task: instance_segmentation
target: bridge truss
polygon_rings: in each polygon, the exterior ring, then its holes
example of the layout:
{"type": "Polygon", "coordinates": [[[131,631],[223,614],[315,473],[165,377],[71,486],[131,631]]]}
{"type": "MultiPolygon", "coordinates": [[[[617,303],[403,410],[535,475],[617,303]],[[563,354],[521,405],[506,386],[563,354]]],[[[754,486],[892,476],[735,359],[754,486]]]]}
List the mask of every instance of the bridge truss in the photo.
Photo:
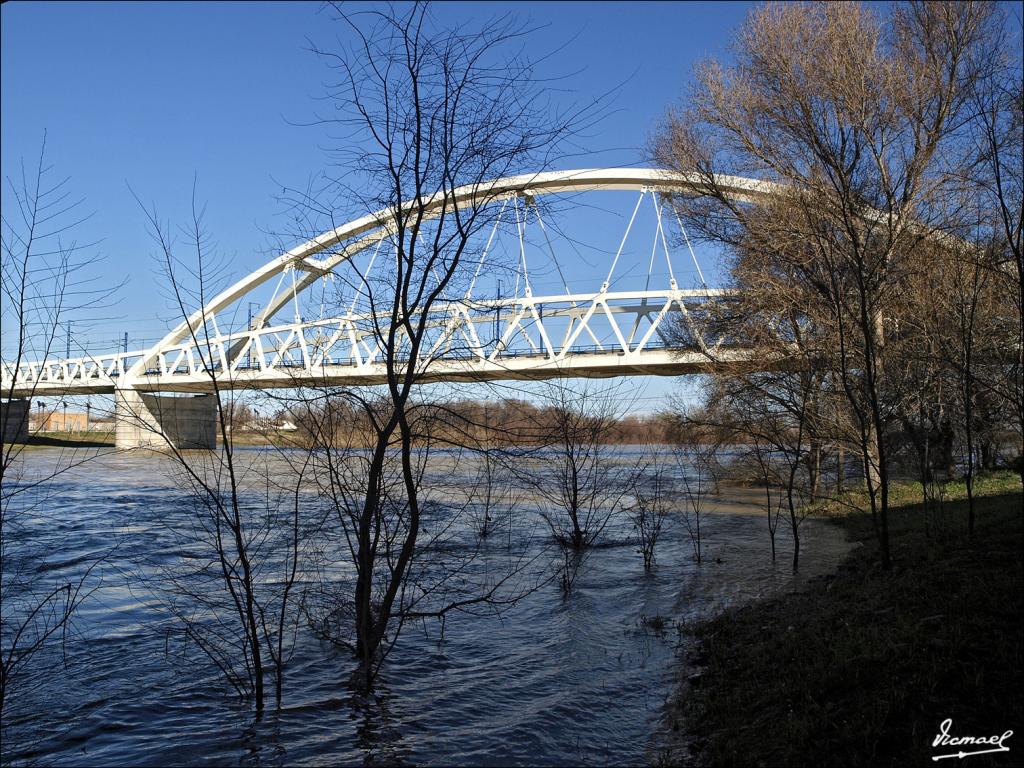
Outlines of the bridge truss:
{"type": "MultiPolygon", "coordinates": [[[[708,339],[699,319],[730,298],[727,290],[707,288],[698,259],[681,231],[699,285],[682,289],[677,282],[669,233],[671,215],[662,201],[666,193],[701,194],[699,178],[650,169],[616,169],[554,172],[501,179],[427,203],[427,216],[483,196],[497,209],[489,235],[470,256],[472,276],[459,292],[432,305],[427,316],[413,315],[429,329],[419,355],[419,381],[469,381],[691,373],[745,359],[750,353],[722,338],[708,339]],[[617,249],[609,248],[610,266],[599,288],[591,274],[589,290],[571,290],[559,262],[537,197],[602,191],[632,191],[639,194],[617,249]],[[620,261],[644,201],[655,213],[645,285],[637,290],[612,290],[620,261]],[[540,231],[564,291],[534,296],[527,256],[527,227],[540,231]],[[515,288],[507,296],[486,284],[500,230],[512,233],[515,269],[507,273],[515,288]]],[[[220,293],[148,349],[2,365],[2,388],[13,396],[107,393],[120,389],[192,392],[211,391],[213,378],[224,388],[268,389],[319,385],[371,385],[386,382],[385,346],[392,343],[400,360],[410,340],[400,327],[389,342],[389,318],[369,301],[374,280],[386,279],[390,211],[377,212],[330,231],[281,255],[220,293]],[[232,320],[244,305],[261,307],[240,329],[231,330],[232,320]],[[310,317],[315,287],[320,286],[320,312],[310,317]],[[343,287],[326,300],[328,286],[336,281],[343,287]]],[[[738,200],[751,200],[772,192],[767,184],[745,179],[719,179],[738,200]]]]}

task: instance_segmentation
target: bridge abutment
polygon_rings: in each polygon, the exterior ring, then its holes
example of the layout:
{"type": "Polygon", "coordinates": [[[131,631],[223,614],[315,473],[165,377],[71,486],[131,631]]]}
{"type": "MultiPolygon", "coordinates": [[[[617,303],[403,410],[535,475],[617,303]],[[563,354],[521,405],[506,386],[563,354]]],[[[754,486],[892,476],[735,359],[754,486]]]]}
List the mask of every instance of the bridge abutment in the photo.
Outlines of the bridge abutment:
{"type": "Polygon", "coordinates": [[[128,389],[118,389],[115,394],[115,444],[118,449],[144,448],[153,450],[184,449],[216,449],[217,399],[213,395],[183,396],[160,395],[128,389]]]}
{"type": "Polygon", "coordinates": [[[2,440],[3,444],[23,443],[27,442],[29,435],[28,423],[31,404],[31,400],[15,398],[5,402],[0,401],[0,429],[2,429],[2,440]]]}

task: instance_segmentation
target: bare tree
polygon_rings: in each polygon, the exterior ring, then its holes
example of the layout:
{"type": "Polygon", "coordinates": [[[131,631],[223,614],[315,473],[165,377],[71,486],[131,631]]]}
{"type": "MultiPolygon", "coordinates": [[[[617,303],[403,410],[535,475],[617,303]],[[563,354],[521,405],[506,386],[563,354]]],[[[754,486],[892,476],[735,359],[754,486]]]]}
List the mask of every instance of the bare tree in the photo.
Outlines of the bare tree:
{"type": "Polygon", "coordinates": [[[550,402],[545,428],[551,431],[545,440],[550,448],[550,455],[541,459],[543,466],[531,478],[537,493],[546,503],[541,512],[559,544],[578,551],[595,543],[612,518],[623,493],[610,443],[611,433],[616,423],[620,404],[616,393],[587,383],[577,386],[569,383],[557,382],[550,385],[547,392],[550,402]]]}
{"type": "Polygon", "coordinates": [[[1004,57],[975,84],[971,93],[974,116],[972,123],[975,153],[966,175],[969,193],[976,202],[978,225],[972,242],[979,242],[990,254],[989,266],[992,282],[1003,298],[1004,311],[998,314],[1007,320],[1005,338],[1013,338],[1015,351],[1004,365],[986,366],[986,375],[974,381],[996,397],[1013,413],[1019,443],[1017,467],[1024,481],[1024,248],[1021,241],[1024,228],[1024,88],[1020,73],[1021,43],[1019,33],[1015,42],[1008,35],[992,35],[990,47],[1004,57]]]}
{"type": "Polygon", "coordinates": [[[725,433],[708,422],[703,411],[697,412],[692,409],[681,409],[677,415],[675,434],[671,447],[684,502],[683,518],[693,550],[694,557],[698,564],[703,561],[704,550],[701,526],[701,517],[705,510],[709,496],[717,493],[721,466],[719,462],[719,455],[725,433]]]}
{"type": "Polygon", "coordinates": [[[853,418],[883,564],[888,569],[889,426],[900,401],[888,360],[893,330],[889,307],[900,293],[908,255],[948,224],[950,177],[944,164],[948,151],[963,138],[972,87],[991,66],[990,43],[998,14],[993,5],[963,3],[913,3],[895,7],[884,27],[873,10],[860,5],[773,5],[754,10],[738,36],[735,64],[726,68],[712,61],[701,68],[686,107],[669,114],[654,145],[654,155],[666,166],[698,174],[706,194],[693,200],[676,196],[673,202],[685,223],[702,237],[729,246],[744,260],[755,256],[764,263],[760,272],[803,296],[798,305],[830,340],[827,359],[853,418]],[[736,200],[723,185],[723,174],[754,176],[775,184],[765,198],[736,200]]]}
{"type": "MultiPolygon", "coordinates": [[[[186,329],[208,385],[219,449],[196,451],[138,413],[122,410],[117,418],[154,433],[156,447],[171,460],[171,469],[180,485],[189,492],[183,514],[162,521],[179,550],[176,561],[156,568],[157,577],[143,580],[163,601],[165,607],[178,621],[183,655],[196,648],[242,697],[251,697],[257,714],[264,711],[266,676],[272,675],[276,705],[281,706],[284,676],[298,626],[308,548],[323,520],[306,489],[311,460],[308,454],[296,459],[273,452],[239,454],[235,447],[236,425],[246,407],[230,367],[222,366],[212,339],[220,331],[207,308],[219,276],[215,256],[193,189],[191,220],[178,241],[153,209],[144,209],[175,314],[186,329]]],[[[148,407],[160,408],[159,399],[148,407]]]]}
{"type": "Polygon", "coordinates": [[[715,441],[716,451],[727,448],[735,452],[732,460],[724,467],[716,458],[717,470],[712,474],[717,481],[722,474],[730,479],[752,480],[760,485],[765,495],[765,511],[772,561],[776,561],[776,536],[780,519],[787,504],[788,494],[786,488],[789,474],[778,460],[778,435],[789,434],[788,427],[768,405],[771,401],[757,393],[756,388],[745,386],[743,377],[716,376],[709,378],[704,388],[702,406],[694,408],[681,401],[673,403],[674,411],[664,417],[672,424],[671,433],[675,443],[685,445],[693,441],[696,434],[715,441]]]}
{"type": "Polygon", "coordinates": [[[635,473],[635,467],[624,467],[615,454],[612,437],[624,404],[621,388],[588,382],[554,381],[546,386],[543,395],[546,407],[535,434],[546,450],[520,463],[516,474],[533,490],[538,502],[538,510],[561,554],[562,564],[560,574],[563,588],[569,592],[589,551],[600,539],[617,514],[623,510],[631,473],[635,473]]]}
{"type": "Polygon", "coordinates": [[[748,446],[747,455],[753,459],[758,471],[759,479],[763,487],[765,498],[765,509],[771,549],[772,562],[776,562],[776,534],[778,529],[779,521],[787,496],[784,491],[780,491],[779,487],[783,485],[780,480],[776,465],[772,458],[772,453],[768,443],[754,436],[752,443],[748,446]]]}
{"type": "MultiPolygon", "coordinates": [[[[106,304],[121,284],[100,282],[93,271],[97,261],[94,244],[78,242],[75,228],[88,217],[81,213],[81,201],[73,197],[66,178],[56,180],[46,158],[45,135],[36,164],[29,168],[22,162],[18,178],[6,177],[0,259],[0,316],[3,369],[8,382],[0,395],[5,400],[0,415],[3,440],[0,444],[0,677],[0,719],[19,682],[45,647],[57,637],[66,639],[75,611],[96,585],[93,574],[103,557],[84,562],[77,576],[59,579],[43,567],[37,538],[54,518],[53,480],[97,455],[95,448],[61,449],[36,458],[28,468],[24,450],[28,427],[28,407],[39,391],[37,379],[18,383],[18,373],[23,364],[54,357],[63,332],[70,338],[71,321],[78,321],[77,331],[89,333],[88,312],[106,304]]],[[[74,351],[82,350],[76,341],[74,351]]]]}
{"type": "MultiPolygon", "coordinates": [[[[401,443],[389,445],[379,469],[379,504],[372,544],[381,557],[374,559],[373,588],[379,590],[399,579],[398,568],[403,567],[400,588],[390,609],[390,627],[377,646],[377,656],[361,663],[355,682],[361,686],[370,683],[410,620],[437,619],[442,627],[449,614],[471,615],[498,612],[539,586],[543,578],[530,579],[540,554],[531,552],[526,530],[507,537],[492,536],[499,521],[511,526],[510,491],[500,485],[506,460],[497,448],[478,443],[478,424],[436,397],[408,401],[409,451],[401,451],[401,443]],[[415,557],[405,564],[393,556],[410,534],[410,501],[404,476],[409,467],[418,508],[415,557]]],[[[303,608],[314,633],[360,657],[359,636],[353,636],[357,606],[351,598],[359,573],[343,561],[346,554],[353,559],[358,550],[358,529],[367,474],[375,462],[376,434],[391,405],[380,393],[335,390],[314,386],[295,397],[312,425],[310,446],[312,473],[335,526],[345,535],[339,547],[328,538],[324,543],[323,570],[317,591],[308,597],[303,608]],[[369,429],[354,429],[349,407],[356,411],[355,423],[368,425],[369,429]]],[[[371,605],[376,609],[381,593],[375,591],[371,605]]]]}
{"type": "MultiPolygon", "coordinates": [[[[479,264],[478,236],[494,224],[498,211],[489,180],[548,168],[579,119],[594,108],[559,113],[551,104],[549,87],[534,78],[530,64],[516,48],[526,32],[507,17],[459,32],[439,28],[426,5],[357,12],[337,4],[329,7],[353,44],[334,50],[314,49],[339,77],[326,94],[334,111],[317,122],[343,134],[336,155],[345,173],[321,196],[299,191],[294,200],[302,226],[336,225],[340,213],[350,220],[368,214],[379,227],[376,271],[348,260],[353,276],[346,286],[364,302],[364,336],[379,348],[386,381],[381,390],[347,398],[370,427],[370,446],[354,466],[339,461],[328,467],[326,487],[335,509],[335,535],[355,573],[340,632],[350,641],[366,684],[370,684],[415,602],[438,590],[416,582],[419,561],[432,508],[425,502],[423,480],[429,473],[429,454],[417,448],[438,408],[418,401],[419,385],[437,353],[437,307],[466,296],[479,264]],[[347,202],[342,212],[326,198],[347,202]]],[[[476,599],[465,596],[422,611],[439,615],[476,599]]],[[[496,599],[493,582],[475,596],[496,599]]]]}
{"type": "Polygon", "coordinates": [[[651,570],[655,562],[655,549],[669,511],[669,505],[675,490],[672,474],[657,452],[658,448],[648,447],[643,463],[634,474],[631,484],[634,501],[627,511],[637,535],[645,570],[651,570]]]}
{"type": "Polygon", "coordinates": [[[485,445],[476,453],[478,457],[476,471],[470,483],[473,505],[470,514],[473,526],[481,538],[486,539],[501,530],[507,530],[510,537],[513,525],[513,511],[520,500],[521,494],[516,492],[505,451],[491,444],[491,440],[485,437],[485,445]]]}
{"type": "Polygon", "coordinates": [[[914,447],[920,480],[926,492],[926,504],[941,501],[939,487],[961,473],[967,488],[968,534],[974,534],[974,482],[979,463],[977,455],[981,437],[992,430],[991,417],[986,412],[983,401],[989,378],[983,372],[1003,369],[1007,357],[1005,323],[1000,320],[990,249],[965,247],[955,249],[921,248],[909,289],[901,299],[899,333],[913,343],[902,343],[899,370],[909,379],[900,416],[904,429],[914,447]]]}

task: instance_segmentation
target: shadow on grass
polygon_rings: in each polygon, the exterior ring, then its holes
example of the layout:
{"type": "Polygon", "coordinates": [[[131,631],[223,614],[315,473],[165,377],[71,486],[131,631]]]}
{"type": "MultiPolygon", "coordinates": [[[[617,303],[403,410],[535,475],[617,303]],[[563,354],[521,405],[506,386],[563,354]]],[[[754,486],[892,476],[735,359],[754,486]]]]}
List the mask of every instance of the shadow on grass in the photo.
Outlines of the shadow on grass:
{"type": "Polygon", "coordinates": [[[835,518],[853,540],[862,541],[834,575],[811,582],[803,592],[734,610],[690,629],[697,648],[690,658],[690,671],[699,666],[699,685],[684,684],[669,709],[670,724],[690,736],[659,757],[663,764],[758,765],[934,765],[932,743],[945,719],[952,718],[952,735],[988,737],[1013,729],[1009,753],[971,757],[971,767],[1020,765],[1024,747],[1024,625],[1021,494],[1017,492],[976,498],[976,536],[966,537],[966,501],[945,501],[940,517],[918,503],[891,510],[892,571],[882,571],[870,523],[863,514],[835,518]]]}
{"type": "Polygon", "coordinates": [[[25,445],[31,447],[53,447],[86,448],[114,447],[114,434],[76,433],[53,433],[51,434],[37,434],[30,436],[25,445]]]}

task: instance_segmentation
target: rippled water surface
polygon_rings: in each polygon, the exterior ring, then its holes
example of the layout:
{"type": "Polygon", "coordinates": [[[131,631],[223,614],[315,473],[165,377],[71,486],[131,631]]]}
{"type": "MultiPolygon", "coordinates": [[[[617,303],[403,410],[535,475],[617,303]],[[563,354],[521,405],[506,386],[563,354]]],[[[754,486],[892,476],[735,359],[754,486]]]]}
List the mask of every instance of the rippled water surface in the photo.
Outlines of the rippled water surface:
{"type": "MultiPolygon", "coordinates": [[[[793,587],[787,534],[780,529],[779,563],[771,563],[765,519],[752,495],[726,494],[702,520],[706,558],[700,566],[694,561],[684,524],[674,515],[665,527],[653,573],[645,574],[635,546],[613,546],[593,551],[583,566],[571,596],[565,599],[556,583],[545,586],[499,616],[448,618],[443,639],[435,622],[407,628],[387,663],[374,696],[354,695],[348,681],[353,665],[348,655],[303,631],[287,672],[283,708],[256,720],[212,671],[181,662],[167,642],[170,619],[146,588],[130,582],[129,562],[163,553],[161,518],[183,504],[161,458],[108,454],[58,477],[44,505],[60,523],[39,524],[31,532],[31,545],[40,569],[71,576],[117,542],[117,549],[93,574],[103,582],[79,610],[74,635],[35,659],[4,719],[3,761],[66,765],[183,765],[187,764],[316,765],[391,762],[434,764],[613,765],[647,763],[658,748],[664,702],[672,690],[677,632],[647,629],[643,617],[663,616],[678,622],[710,615],[729,604],[793,587]]],[[[848,547],[838,529],[809,519],[803,523],[802,579],[832,569],[848,547]]],[[[26,454],[30,466],[53,461],[46,450],[26,454]]]]}

